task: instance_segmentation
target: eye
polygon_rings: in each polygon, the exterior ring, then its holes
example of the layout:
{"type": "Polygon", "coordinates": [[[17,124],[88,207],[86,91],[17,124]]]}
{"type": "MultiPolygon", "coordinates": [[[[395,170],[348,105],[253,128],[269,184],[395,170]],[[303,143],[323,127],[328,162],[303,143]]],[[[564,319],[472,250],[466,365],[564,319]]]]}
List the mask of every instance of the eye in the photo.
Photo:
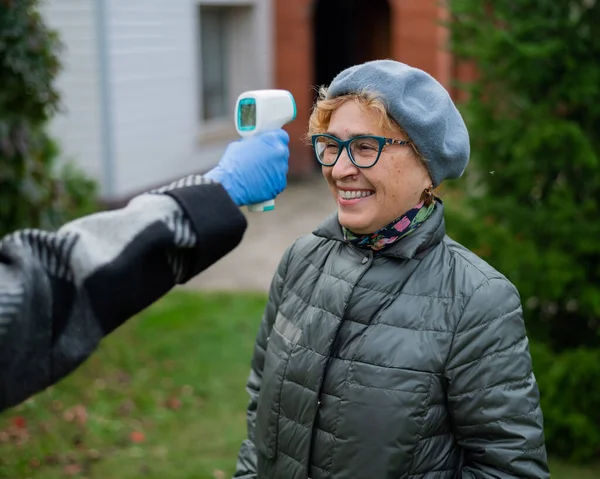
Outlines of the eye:
{"type": "Polygon", "coordinates": [[[357,145],[356,145],[359,149],[361,151],[375,151],[379,148],[376,142],[372,140],[357,140],[357,145]]]}

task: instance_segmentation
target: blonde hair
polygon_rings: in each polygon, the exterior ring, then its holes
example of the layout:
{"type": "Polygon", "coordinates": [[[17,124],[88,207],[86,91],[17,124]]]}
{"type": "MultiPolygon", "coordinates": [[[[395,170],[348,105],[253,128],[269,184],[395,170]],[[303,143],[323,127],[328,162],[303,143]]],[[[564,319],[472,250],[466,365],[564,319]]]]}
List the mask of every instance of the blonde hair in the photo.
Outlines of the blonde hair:
{"type": "MultiPolygon", "coordinates": [[[[306,137],[307,142],[310,144],[312,135],[324,133],[327,131],[334,111],[348,101],[354,100],[358,102],[359,106],[365,110],[370,109],[375,110],[378,116],[378,126],[385,130],[400,133],[410,140],[409,136],[403,129],[388,113],[384,103],[377,95],[376,93],[366,90],[339,96],[334,98],[327,98],[327,87],[321,86],[318,92],[318,98],[314,106],[309,119],[308,131],[306,137]]],[[[426,168],[427,166],[427,160],[412,141],[410,145],[414,153],[426,168]]],[[[427,189],[420,198],[428,204],[434,199],[430,189],[427,189]]]]}

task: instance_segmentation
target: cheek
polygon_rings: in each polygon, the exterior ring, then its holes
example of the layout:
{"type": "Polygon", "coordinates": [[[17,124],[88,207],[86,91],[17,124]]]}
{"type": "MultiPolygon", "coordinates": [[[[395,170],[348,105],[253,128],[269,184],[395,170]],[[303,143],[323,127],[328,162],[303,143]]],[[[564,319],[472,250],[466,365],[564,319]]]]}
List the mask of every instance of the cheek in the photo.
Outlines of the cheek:
{"type": "Polygon", "coordinates": [[[381,169],[369,172],[369,176],[365,175],[367,179],[375,189],[379,197],[377,202],[387,202],[394,201],[397,197],[402,188],[402,175],[397,167],[383,167],[383,164],[381,169]]]}
{"type": "Polygon", "coordinates": [[[334,182],[332,174],[332,168],[330,168],[322,167],[322,174],[329,186],[332,187],[334,183],[334,182]]]}
{"type": "Polygon", "coordinates": [[[391,203],[402,200],[408,195],[412,195],[422,190],[421,186],[423,174],[421,173],[420,168],[407,159],[399,158],[391,159],[383,165],[384,167],[377,171],[370,180],[381,194],[380,202],[391,203]]]}

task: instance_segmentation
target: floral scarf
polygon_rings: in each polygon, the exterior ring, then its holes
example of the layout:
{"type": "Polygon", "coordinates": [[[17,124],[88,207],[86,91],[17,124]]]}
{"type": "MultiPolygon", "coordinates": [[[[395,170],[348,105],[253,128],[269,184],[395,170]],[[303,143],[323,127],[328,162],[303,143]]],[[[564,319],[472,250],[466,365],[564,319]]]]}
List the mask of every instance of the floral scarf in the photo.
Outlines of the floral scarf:
{"type": "Polygon", "coordinates": [[[424,206],[424,202],[421,202],[413,208],[381,229],[371,234],[363,235],[356,234],[343,226],[343,231],[345,239],[354,245],[363,248],[370,248],[376,252],[391,244],[410,234],[417,228],[431,215],[435,208],[435,201],[428,206],[424,206]]]}

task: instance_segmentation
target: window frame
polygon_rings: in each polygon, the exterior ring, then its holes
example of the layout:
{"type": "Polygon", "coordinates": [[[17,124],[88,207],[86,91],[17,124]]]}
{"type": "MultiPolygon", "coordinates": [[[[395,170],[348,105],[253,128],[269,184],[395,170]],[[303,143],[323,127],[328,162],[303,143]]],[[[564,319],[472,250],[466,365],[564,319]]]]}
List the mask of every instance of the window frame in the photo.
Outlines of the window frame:
{"type": "Polygon", "coordinates": [[[269,32],[272,27],[272,19],[269,14],[270,0],[199,0],[195,3],[196,35],[198,64],[196,81],[198,94],[196,105],[196,115],[199,125],[199,141],[203,144],[233,140],[238,137],[234,122],[234,109],[237,96],[243,91],[250,89],[271,88],[271,67],[272,59],[268,60],[268,64],[261,63],[261,56],[266,55],[261,50],[271,50],[273,41],[269,32]],[[226,48],[228,48],[226,72],[228,84],[226,90],[228,107],[231,111],[225,117],[206,120],[204,118],[204,102],[202,46],[201,11],[203,7],[231,8],[227,16],[226,48]],[[269,31],[263,33],[259,32],[266,23],[269,31]],[[264,48],[266,42],[268,48],[264,48]]]}

